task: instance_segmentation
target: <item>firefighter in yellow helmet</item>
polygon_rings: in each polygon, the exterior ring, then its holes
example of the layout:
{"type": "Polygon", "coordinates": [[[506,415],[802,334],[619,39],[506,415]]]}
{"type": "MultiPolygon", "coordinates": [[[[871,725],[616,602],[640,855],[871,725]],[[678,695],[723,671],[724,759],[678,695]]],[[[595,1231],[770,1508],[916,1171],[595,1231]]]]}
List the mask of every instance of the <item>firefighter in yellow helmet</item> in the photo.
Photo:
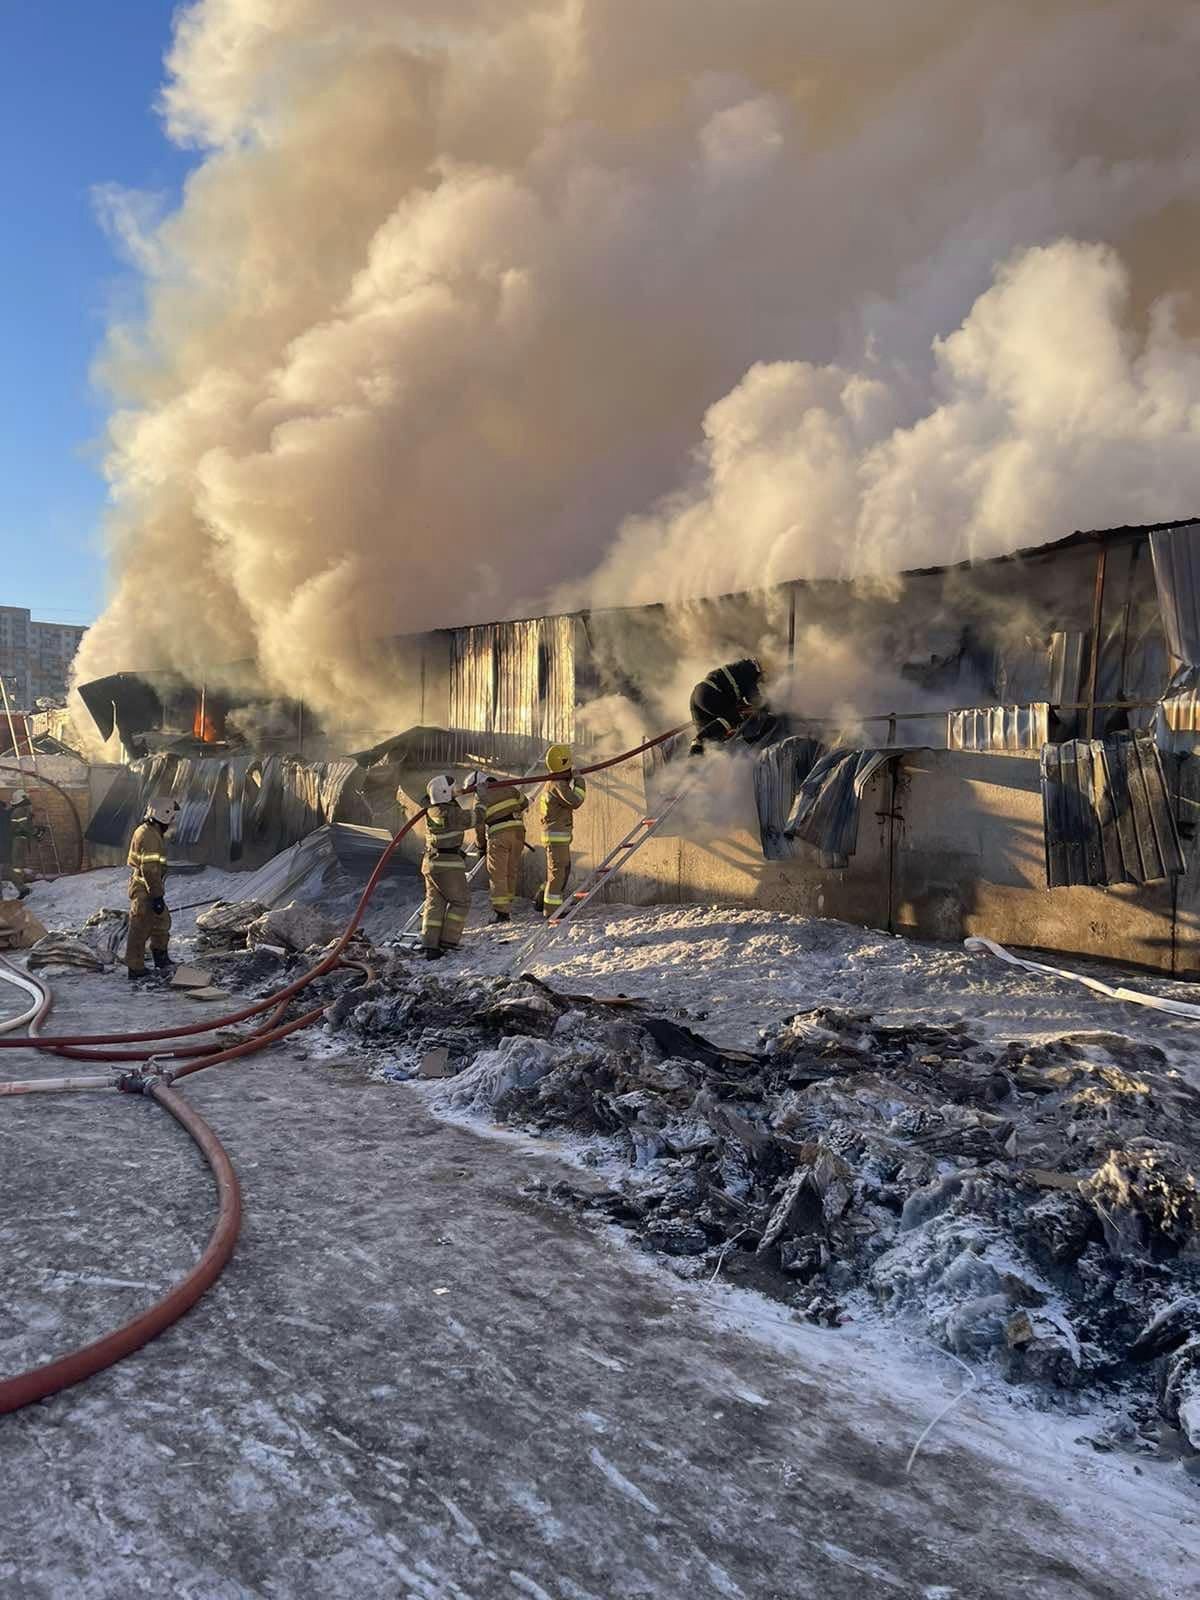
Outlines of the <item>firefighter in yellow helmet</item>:
{"type": "Polygon", "coordinates": [[[464,837],[472,819],[466,810],[456,802],[452,777],[438,774],[427,785],[428,808],[425,816],[426,846],[422,869],[425,882],[425,898],[422,919],[422,944],[426,960],[436,960],[459,946],[470,906],[470,890],[467,880],[464,837]]]}
{"type": "Polygon", "coordinates": [[[149,941],[155,969],[164,973],[170,969],[169,940],[171,917],[165,901],[165,883],[167,871],[166,834],[176,821],[180,808],[177,800],[162,798],[151,802],[141,823],[133,833],[128,852],[130,909],[125,959],[129,980],[134,981],[146,980],[145,949],[149,941]]]}
{"type": "Polygon", "coordinates": [[[552,776],[542,790],[539,805],[547,863],[547,879],[542,898],[542,908],[546,917],[552,917],[562,906],[570,873],[574,815],[584,802],[586,791],[584,778],[572,774],[572,755],[569,746],[557,743],[549,748],[546,755],[546,768],[552,776]]]}
{"type": "Polygon", "coordinates": [[[526,838],[525,815],[529,802],[522,789],[500,776],[476,771],[470,774],[463,787],[465,793],[475,797],[474,821],[478,850],[486,859],[494,923],[504,923],[510,920],[526,838]]]}

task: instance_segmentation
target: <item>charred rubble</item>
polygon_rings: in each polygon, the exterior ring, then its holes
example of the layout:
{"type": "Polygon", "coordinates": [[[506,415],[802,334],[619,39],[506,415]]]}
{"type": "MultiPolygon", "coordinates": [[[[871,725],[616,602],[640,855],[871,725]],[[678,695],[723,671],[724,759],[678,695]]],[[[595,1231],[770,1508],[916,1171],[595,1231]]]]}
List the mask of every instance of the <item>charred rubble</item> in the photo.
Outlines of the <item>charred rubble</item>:
{"type": "Polygon", "coordinates": [[[1009,1380],[1062,1390],[1100,1389],[1129,1396],[1135,1420],[1177,1431],[1184,1450],[1200,1449],[1200,1100],[1156,1047],[1113,1033],[1075,1033],[1035,1045],[983,1043],[963,1025],[886,1026],[867,1015],[823,1008],[799,1014],[765,1033],[752,1054],[723,1049],[637,1004],[555,992],[537,980],[416,976],[404,957],[393,955],[368,987],[343,992],[328,1013],[331,1030],[350,1033],[379,1055],[382,1077],[447,1076],[434,1090],[436,1109],[574,1141],[590,1173],[579,1182],[532,1187],[549,1199],[613,1220],[687,1277],[728,1279],[773,1295],[812,1319],[837,1324],[862,1298],[961,1357],[994,1363],[1009,1380]]]}

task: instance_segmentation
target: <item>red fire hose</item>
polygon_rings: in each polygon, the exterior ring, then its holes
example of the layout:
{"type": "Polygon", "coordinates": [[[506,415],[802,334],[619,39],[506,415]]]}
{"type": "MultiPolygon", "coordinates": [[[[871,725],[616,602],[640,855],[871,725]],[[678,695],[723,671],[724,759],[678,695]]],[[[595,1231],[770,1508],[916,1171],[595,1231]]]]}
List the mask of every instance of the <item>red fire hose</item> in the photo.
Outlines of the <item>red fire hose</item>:
{"type": "MultiPolygon", "coordinates": [[[[172,1089],[171,1084],[202,1069],[251,1054],[317,1021],[326,1008],[318,1006],[285,1023],[282,1019],[291,999],[338,964],[397,845],[426,812],[423,807],[397,832],[383,852],[342,935],[317,965],[272,996],[225,1017],[177,1028],[106,1035],[37,1036],[51,1005],[49,990],[30,1025],[32,1036],[18,1039],[0,1038],[0,1047],[43,1049],[75,1059],[102,1061],[197,1057],[186,1064],[148,1077],[136,1072],[91,1081],[87,1086],[112,1087],[149,1096],[170,1113],[197,1143],[212,1172],[218,1189],[218,1217],[208,1244],[194,1267],[166,1295],[130,1321],[100,1339],[41,1366],[0,1381],[0,1415],[7,1414],[101,1372],[163,1332],[189,1310],[218,1277],[231,1255],[240,1229],[241,1201],[236,1174],[217,1136],[201,1115],[172,1089]],[[177,1046],[165,1051],[89,1052],[77,1047],[144,1043],[177,1039],[226,1027],[266,1012],[272,1012],[262,1027],[237,1044],[213,1051],[210,1044],[177,1046]]],[[[585,774],[607,769],[671,739],[684,729],[677,727],[622,754],[579,770],[585,774]]],[[[508,781],[536,785],[563,775],[542,774],[508,781]]],[[[86,1086],[83,1080],[60,1080],[60,1087],[86,1086]]]]}

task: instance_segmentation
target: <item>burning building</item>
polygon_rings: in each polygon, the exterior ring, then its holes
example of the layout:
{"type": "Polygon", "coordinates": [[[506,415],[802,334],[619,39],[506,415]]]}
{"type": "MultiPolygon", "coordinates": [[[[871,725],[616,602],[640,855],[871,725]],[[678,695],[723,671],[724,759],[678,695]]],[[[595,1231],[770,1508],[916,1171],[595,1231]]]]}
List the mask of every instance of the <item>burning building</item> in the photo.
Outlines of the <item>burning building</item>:
{"type": "MultiPolygon", "coordinates": [[[[575,613],[444,629],[379,642],[380,704],[391,704],[399,683],[415,715],[408,729],[354,726],[307,713],[302,702],[234,705],[230,694],[161,674],[124,673],[80,686],[103,737],[117,731],[135,760],[93,829],[114,843],[149,790],[167,783],[184,803],[179,842],[211,860],[253,862],[326,819],[396,826],[396,791],[416,797],[430,771],[483,764],[528,771],[552,741],[606,753],[679,722],[689,685],[714,662],[754,650],[769,661],[774,719],[767,739],[715,760],[673,823],[648,842],[609,898],[744,903],[835,917],[926,938],[955,940],[978,932],[1010,943],[1121,958],[1182,975],[1200,969],[1196,856],[1200,521],[1089,531],[988,561],[924,568],[884,582],[799,581],[703,601],[575,613]]],[[[666,787],[679,752],[667,750],[600,776],[576,832],[580,871],[587,872],[666,787]]]]}

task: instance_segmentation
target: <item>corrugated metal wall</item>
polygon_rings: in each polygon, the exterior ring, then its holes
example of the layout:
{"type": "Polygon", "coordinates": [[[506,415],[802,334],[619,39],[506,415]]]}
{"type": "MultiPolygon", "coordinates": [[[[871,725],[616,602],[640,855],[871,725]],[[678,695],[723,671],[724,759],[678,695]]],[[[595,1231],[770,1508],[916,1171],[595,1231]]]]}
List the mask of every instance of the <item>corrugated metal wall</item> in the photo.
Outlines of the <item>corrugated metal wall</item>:
{"type": "Polygon", "coordinates": [[[575,620],[561,616],[488,624],[453,630],[451,640],[450,721],[453,728],[531,736],[548,741],[571,742],[575,731],[575,620]]]}

